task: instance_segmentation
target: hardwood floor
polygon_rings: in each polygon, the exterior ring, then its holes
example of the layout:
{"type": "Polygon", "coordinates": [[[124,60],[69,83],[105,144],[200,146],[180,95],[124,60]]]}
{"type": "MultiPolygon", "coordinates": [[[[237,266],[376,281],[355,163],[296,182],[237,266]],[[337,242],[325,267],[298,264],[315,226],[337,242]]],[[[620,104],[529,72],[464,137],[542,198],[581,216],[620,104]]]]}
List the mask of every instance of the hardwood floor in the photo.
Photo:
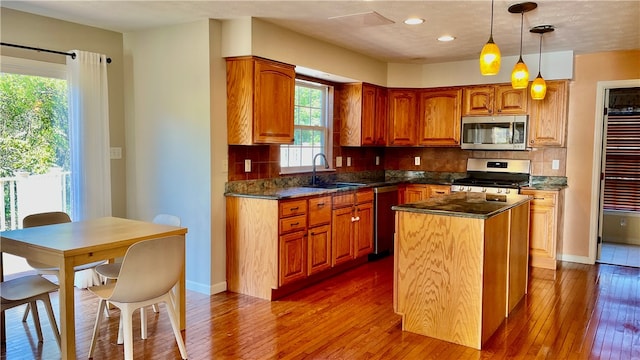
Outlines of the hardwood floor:
{"type": "MultiPolygon", "coordinates": [[[[225,293],[209,296],[191,292],[187,294],[187,329],[184,335],[190,359],[506,359],[640,359],[640,269],[599,264],[592,266],[564,262],[556,274],[549,270],[531,269],[529,293],[481,351],[402,331],[400,318],[392,310],[392,258],[388,257],[364,265],[277,301],[271,302],[232,293],[225,293]]],[[[7,346],[2,352],[2,359],[55,359],[60,357],[56,343],[43,315],[45,342],[38,345],[31,321],[26,330],[20,320],[23,311],[22,307],[7,311],[7,346]]],[[[149,340],[139,340],[139,324],[136,320],[134,348],[136,359],[180,359],[179,353],[164,309],[157,315],[148,310],[149,340]]],[[[77,304],[77,325],[78,359],[86,358],[98,300],[85,290],[76,290],[77,304]]],[[[103,322],[94,359],[123,359],[123,348],[116,344],[118,313],[113,309],[113,316],[103,322]]],[[[57,307],[57,294],[52,298],[57,307]]]]}

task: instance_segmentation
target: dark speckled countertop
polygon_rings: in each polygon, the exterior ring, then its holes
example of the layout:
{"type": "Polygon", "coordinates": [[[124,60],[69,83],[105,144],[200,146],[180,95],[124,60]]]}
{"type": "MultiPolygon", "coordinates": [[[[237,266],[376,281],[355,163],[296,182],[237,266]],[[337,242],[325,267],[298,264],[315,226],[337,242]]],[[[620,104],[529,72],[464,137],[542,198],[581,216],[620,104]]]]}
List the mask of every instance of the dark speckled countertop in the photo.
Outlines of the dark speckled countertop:
{"type": "Polygon", "coordinates": [[[497,195],[482,193],[458,192],[452,194],[440,197],[430,198],[424,201],[413,203],[393,206],[392,209],[398,211],[404,211],[429,214],[486,219],[531,200],[531,196],[513,194],[505,195],[497,195]]]}

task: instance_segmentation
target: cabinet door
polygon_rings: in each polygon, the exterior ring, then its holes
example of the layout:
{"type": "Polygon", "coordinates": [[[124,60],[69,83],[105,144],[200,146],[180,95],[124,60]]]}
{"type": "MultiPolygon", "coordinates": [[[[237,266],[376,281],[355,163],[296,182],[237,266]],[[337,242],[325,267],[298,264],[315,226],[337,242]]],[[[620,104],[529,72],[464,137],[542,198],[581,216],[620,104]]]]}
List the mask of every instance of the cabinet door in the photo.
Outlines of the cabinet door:
{"type": "Polygon", "coordinates": [[[339,114],[341,127],[340,130],[340,146],[361,146],[363,135],[362,131],[363,113],[363,88],[364,84],[359,83],[355,84],[344,84],[339,87],[339,114]]]}
{"type": "Polygon", "coordinates": [[[307,275],[307,250],[306,231],[300,231],[279,236],[279,266],[280,270],[279,283],[280,286],[305,278],[307,275]]]}
{"type": "Polygon", "coordinates": [[[504,85],[497,85],[495,88],[495,105],[496,113],[501,115],[522,114],[527,114],[528,94],[528,89],[513,89],[509,83],[504,85]]]}
{"type": "Polygon", "coordinates": [[[255,64],[254,97],[254,117],[253,126],[255,143],[293,143],[294,116],[295,76],[294,67],[270,61],[256,60],[255,64]]]}
{"type": "Polygon", "coordinates": [[[494,99],[494,95],[495,91],[493,86],[475,86],[471,87],[466,87],[463,92],[463,115],[490,115],[493,113],[494,99]]]}
{"type": "Polygon", "coordinates": [[[416,100],[417,96],[415,91],[409,90],[389,90],[389,141],[390,145],[416,145],[416,136],[415,132],[416,114],[417,110],[416,105],[416,100]]]}
{"type": "Polygon", "coordinates": [[[388,92],[386,88],[378,87],[376,89],[375,116],[374,125],[374,133],[375,145],[382,146],[387,145],[388,140],[388,92]]]}
{"type": "Polygon", "coordinates": [[[427,185],[417,184],[411,184],[406,186],[405,190],[404,201],[406,203],[412,203],[421,201],[429,197],[428,192],[427,185]]]}
{"type": "Polygon", "coordinates": [[[363,84],[362,89],[362,114],[361,125],[362,135],[361,137],[362,145],[375,145],[377,139],[375,130],[376,124],[376,87],[368,84],[363,84]]]}
{"type": "Polygon", "coordinates": [[[331,220],[331,213],[332,205],[331,196],[325,196],[317,198],[312,198],[308,200],[309,217],[308,226],[309,228],[325,224],[330,224],[331,220]]]}
{"type": "Polygon", "coordinates": [[[419,99],[418,130],[418,144],[430,146],[451,146],[460,145],[461,109],[461,105],[462,89],[452,89],[450,90],[426,91],[420,92],[419,99]]]}
{"type": "Polygon", "coordinates": [[[307,251],[308,249],[308,275],[312,275],[327,269],[331,267],[331,225],[322,225],[324,226],[319,226],[309,229],[307,251]]]}
{"type": "Polygon", "coordinates": [[[530,206],[530,246],[531,266],[552,269],[556,269],[556,257],[558,226],[557,208],[558,200],[558,194],[555,192],[527,190],[523,190],[521,194],[534,196],[530,206]]]}
{"type": "Polygon", "coordinates": [[[565,134],[567,123],[567,81],[547,81],[547,91],[544,100],[530,100],[529,133],[529,145],[533,147],[563,147],[565,143],[565,134]]]}
{"type": "Polygon", "coordinates": [[[332,266],[334,266],[353,259],[354,258],[353,253],[354,250],[352,233],[353,221],[353,207],[344,207],[346,208],[335,209],[333,210],[332,221],[332,266]]]}
{"type": "Polygon", "coordinates": [[[373,203],[371,202],[356,205],[356,213],[355,211],[356,220],[354,223],[354,232],[355,256],[356,258],[370,254],[373,250],[373,203]]]}

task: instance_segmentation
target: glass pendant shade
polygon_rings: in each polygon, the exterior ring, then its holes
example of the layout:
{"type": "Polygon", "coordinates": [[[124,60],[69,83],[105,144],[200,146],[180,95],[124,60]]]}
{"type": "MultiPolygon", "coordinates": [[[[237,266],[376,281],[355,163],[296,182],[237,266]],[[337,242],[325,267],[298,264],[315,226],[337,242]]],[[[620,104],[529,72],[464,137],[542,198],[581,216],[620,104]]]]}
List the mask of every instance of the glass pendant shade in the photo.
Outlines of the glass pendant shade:
{"type": "Polygon", "coordinates": [[[499,73],[501,62],[501,55],[500,51],[498,47],[494,42],[491,36],[488,41],[482,49],[480,57],[480,70],[482,75],[487,76],[496,75],[499,73]]]}
{"type": "Polygon", "coordinates": [[[536,78],[532,83],[530,91],[532,99],[537,100],[543,100],[545,97],[547,88],[545,80],[542,77],[540,73],[539,72],[536,78]]]}
{"type": "Polygon", "coordinates": [[[512,89],[520,89],[527,88],[529,80],[529,74],[528,69],[521,57],[514,67],[511,76],[512,89]]]}

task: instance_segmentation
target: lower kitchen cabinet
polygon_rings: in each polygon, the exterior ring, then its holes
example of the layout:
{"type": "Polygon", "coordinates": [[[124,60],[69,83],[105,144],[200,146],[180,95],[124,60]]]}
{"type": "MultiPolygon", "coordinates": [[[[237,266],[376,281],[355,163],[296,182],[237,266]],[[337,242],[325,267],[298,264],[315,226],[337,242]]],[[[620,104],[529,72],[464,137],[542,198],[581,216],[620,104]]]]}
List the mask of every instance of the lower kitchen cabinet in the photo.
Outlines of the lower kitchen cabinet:
{"type": "Polygon", "coordinates": [[[353,193],[336,194],[333,203],[334,208],[332,218],[332,265],[334,266],[367,255],[373,251],[373,192],[370,188],[353,193]]]}
{"type": "Polygon", "coordinates": [[[373,250],[373,202],[363,202],[365,203],[356,204],[356,220],[354,223],[354,234],[355,256],[356,258],[370,254],[373,250]]]}
{"type": "Polygon", "coordinates": [[[405,186],[402,197],[399,202],[400,204],[418,202],[424,200],[428,198],[450,194],[450,186],[446,185],[428,184],[409,184],[405,186]]]}
{"type": "Polygon", "coordinates": [[[298,231],[293,233],[287,234],[280,236],[279,245],[279,255],[280,267],[279,285],[282,286],[295,281],[305,278],[307,275],[307,233],[304,231],[298,231]]]}
{"type": "Polygon", "coordinates": [[[562,246],[562,227],[564,195],[563,190],[557,191],[522,189],[520,194],[533,196],[530,209],[530,262],[531,266],[555,270],[557,266],[558,249],[562,246]]]}
{"type": "Polygon", "coordinates": [[[307,266],[308,264],[307,274],[312,275],[331,268],[331,236],[332,234],[330,225],[323,225],[309,229],[307,239],[307,266]]]}
{"type": "Polygon", "coordinates": [[[332,219],[332,267],[353,259],[354,249],[352,231],[352,224],[354,220],[354,213],[353,206],[346,207],[338,208],[333,210],[332,219]]]}

